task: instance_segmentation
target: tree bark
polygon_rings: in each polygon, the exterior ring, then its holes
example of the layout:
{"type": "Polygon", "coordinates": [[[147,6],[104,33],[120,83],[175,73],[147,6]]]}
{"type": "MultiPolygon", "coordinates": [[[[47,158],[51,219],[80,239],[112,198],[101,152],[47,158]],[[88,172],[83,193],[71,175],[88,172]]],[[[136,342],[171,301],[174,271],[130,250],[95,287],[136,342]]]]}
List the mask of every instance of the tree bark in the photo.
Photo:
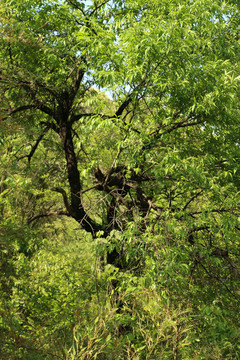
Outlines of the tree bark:
{"type": "Polygon", "coordinates": [[[70,214],[86,231],[91,233],[95,237],[97,231],[101,230],[101,226],[97,224],[89,217],[84,208],[82,202],[81,193],[82,187],[80,179],[80,174],[78,168],[77,160],[74,148],[71,124],[66,121],[61,122],[59,134],[62,142],[63,148],[65,155],[67,166],[68,179],[71,193],[70,198],[70,214]]]}

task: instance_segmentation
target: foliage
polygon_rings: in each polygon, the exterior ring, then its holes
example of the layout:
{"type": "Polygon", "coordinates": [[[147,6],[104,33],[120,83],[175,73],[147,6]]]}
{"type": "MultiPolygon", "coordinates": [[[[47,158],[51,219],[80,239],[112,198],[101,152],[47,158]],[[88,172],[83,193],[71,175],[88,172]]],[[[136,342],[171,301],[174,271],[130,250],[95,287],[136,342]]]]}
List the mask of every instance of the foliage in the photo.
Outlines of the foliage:
{"type": "Polygon", "coordinates": [[[1,156],[0,191],[0,264],[1,272],[0,335],[0,358],[5,359],[160,359],[238,359],[240,347],[239,320],[239,218],[239,165],[240,161],[239,138],[239,2],[214,0],[192,1],[179,0],[111,1],[43,0],[39,1],[3,0],[0,6],[0,134],[1,156]]]}

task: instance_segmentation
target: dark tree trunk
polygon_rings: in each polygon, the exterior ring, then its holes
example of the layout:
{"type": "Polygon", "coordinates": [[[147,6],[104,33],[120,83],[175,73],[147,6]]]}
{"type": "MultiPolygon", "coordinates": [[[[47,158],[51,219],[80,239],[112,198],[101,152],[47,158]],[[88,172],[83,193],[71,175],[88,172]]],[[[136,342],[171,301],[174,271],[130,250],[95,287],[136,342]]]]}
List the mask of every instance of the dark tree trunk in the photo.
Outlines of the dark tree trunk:
{"type": "Polygon", "coordinates": [[[92,220],[87,214],[83,206],[82,202],[81,193],[82,187],[80,179],[80,174],[78,168],[77,159],[75,153],[72,135],[72,131],[71,124],[66,121],[61,123],[59,134],[62,142],[66,160],[67,165],[68,179],[70,188],[71,196],[70,194],[71,201],[70,210],[70,214],[86,231],[91,233],[95,237],[97,231],[101,230],[101,227],[92,220]]]}
{"type": "Polygon", "coordinates": [[[71,205],[72,215],[77,218],[80,214],[81,204],[81,200],[80,196],[81,188],[80,175],[78,170],[77,161],[74,149],[71,128],[69,124],[65,124],[60,127],[60,135],[62,142],[67,164],[68,178],[71,191],[71,205]]]}

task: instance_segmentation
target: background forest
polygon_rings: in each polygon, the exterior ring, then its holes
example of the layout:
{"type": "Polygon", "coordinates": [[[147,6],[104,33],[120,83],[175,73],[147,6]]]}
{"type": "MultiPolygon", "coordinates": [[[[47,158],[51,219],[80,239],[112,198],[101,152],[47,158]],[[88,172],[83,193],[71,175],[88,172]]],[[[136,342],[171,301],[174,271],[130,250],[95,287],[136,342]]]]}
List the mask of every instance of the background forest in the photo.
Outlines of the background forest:
{"type": "Polygon", "coordinates": [[[240,283],[240,195],[240,119],[239,115],[240,75],[239,0],[115,0],[78,1],[74,0],[2,0],[0,6],[0,256],[0,360],[51,360],[118,360],[160,360],[240,359],[240,329],[239,325],[240,283]]]}

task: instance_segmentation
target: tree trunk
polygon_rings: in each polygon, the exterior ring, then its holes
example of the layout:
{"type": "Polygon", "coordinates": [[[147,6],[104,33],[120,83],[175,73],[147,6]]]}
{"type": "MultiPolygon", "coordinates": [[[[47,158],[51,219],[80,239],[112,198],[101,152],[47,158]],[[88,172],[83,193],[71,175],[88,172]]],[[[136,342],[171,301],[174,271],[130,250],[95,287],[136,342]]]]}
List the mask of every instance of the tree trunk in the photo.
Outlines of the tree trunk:
{"type": "Polygon", "coordinates": [[[80,174],[78,168],[77,160],[74,148],[71,125],[66,121],[61,123],[59,134],[62,142],[66,160],[67,164],[68,179],[71,193],[71,197],[70,214],[86,231],[91,233],[95,237],[97,231],[101,230],[101,227],[92,220],[86,213],[82,203],[81,193],[82,187],[80,179],[80,174]]]}

